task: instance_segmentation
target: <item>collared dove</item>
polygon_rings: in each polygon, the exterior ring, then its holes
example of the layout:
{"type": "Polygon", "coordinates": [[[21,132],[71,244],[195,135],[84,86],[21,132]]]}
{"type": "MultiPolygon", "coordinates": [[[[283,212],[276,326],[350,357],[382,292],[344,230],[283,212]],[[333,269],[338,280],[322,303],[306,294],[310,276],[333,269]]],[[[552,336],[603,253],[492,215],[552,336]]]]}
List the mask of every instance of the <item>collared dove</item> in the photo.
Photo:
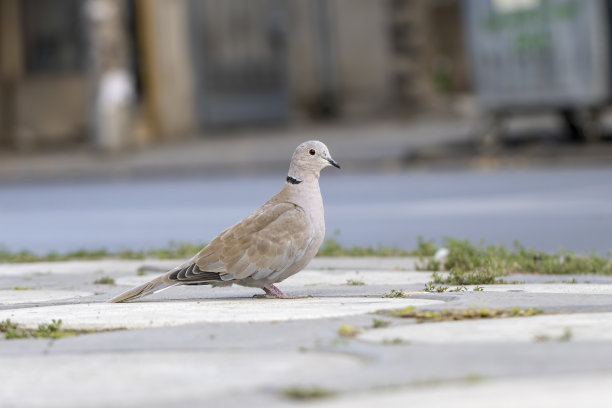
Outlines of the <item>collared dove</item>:
{"type": "Polygon", "coordinates": [[[289,298],[273,284],[279,282],[303,269],[315,255],[323,241],[325,232],[324,211],[318,180],[322,169],[330,165],[340,168],[337,162],[332,159],[326,146],[321,141],[309,141],[299,145],[293,154],[285,184],[281,190],[257,210],[236,224],[223,231],[191,259],[155,279],[112,298],[109,302],[115,303],[133,300],[180,284],[195,285],[228,286],[233,284],[262,288],[268,297],[289,298]]]}

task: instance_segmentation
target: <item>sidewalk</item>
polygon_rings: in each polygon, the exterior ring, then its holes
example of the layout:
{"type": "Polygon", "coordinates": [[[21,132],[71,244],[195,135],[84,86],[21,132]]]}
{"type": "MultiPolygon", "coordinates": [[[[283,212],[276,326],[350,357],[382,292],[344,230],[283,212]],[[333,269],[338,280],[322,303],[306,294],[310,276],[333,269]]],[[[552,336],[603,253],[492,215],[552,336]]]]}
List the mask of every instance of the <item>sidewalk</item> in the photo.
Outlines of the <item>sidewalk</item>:
{"type": "Polygon", "coordinates": [[[308,268],[279,285],[286,293],[312,297],[289,300],[253,299],[260,290],[248,288],[175,287],[135,303],[109,304],[104,301],[129,287],[152,279],[156,273],[137,274],[143,263],[166,269],[181,261],[89,261],[0,265],[0,321],[7,319],[29,329],[58,318],[66,329],[91,330],[88,334],[54,340],[30,339],[0,340],[0,399],[3,407],[51,407],[222,406],[226,407],[267,406],[367,407],[418,402],[434,407],[452,406],[467,407],[572,407],[585,403],[590,407],[610,407],[612,396],[608,386],[612,376],[612,277],[577,276],[578,283],[570,283],[572,276],[520,275],[526,283],[472,287],[439,293],[423,292],[431,273],[414,271],[415,258],[315,258],[308,268]],[[539,308],[543,313],[528,317],[498,318],[416,323],[414,318],[394,317],[380,311],[410,307],[433,312],[473,309],[480,311],[539,308]],[[114,279],[115,285],[93,283],[102,276],[114,279]],[[404,292],[404,297],[383,297],[393,291],[404,292]]]}
{"type": "Polygon", "coordinates": [[[285,171],[293,151],[298,144],[306,140],[318,139],[327,144],[334,156],[347,169],[380,169],[401,167],[404,160],[412,151],[429,145],[468,139],[472,128],[470,121],[445,119],[406,122],[394,121],[298,126],[284,128],[236,130],[225,133],[215,133],[164,144],[153,145],[143,149],[110,156],[100,155],[86,150],[16,154],[4,153],[0,155],[0,182],[70,179],[179,175],[193,173],[212,175],[227,173],[240,173],[285,171]]]}
{"type": "Polygon", "coordinates": [[[476,119],[444,118],[423,118],[403,121],[395,119],[346,123],[341,122],[295,125],[285,127],[240,129],[203,135],[151,145],[140,150],[133,150],[114,155],[103,155],[84,148],[73,148],[68,150],[31,153],[0,152],[0,183],[61,180],[78,180],[141,177],[172,177],[188,175],[204,175],[213,177],[218,175],[284,172],[288,165],[291,153],[300,142],[315,139],[323,141],[344,169],[352,172],[397,170],[411,166],[431,168],[460,168],[471,167],[488,169],[502,166],[519,167],[538,165],[609,165],[612,157],[612,144],[609,137],[597,143],[573,143],[563,135],[564,129],[551,118],[516,117],[508,123],[506,137],[496,146],[483,146],[477,136],[478,129],[482,128],[476,119]]]}

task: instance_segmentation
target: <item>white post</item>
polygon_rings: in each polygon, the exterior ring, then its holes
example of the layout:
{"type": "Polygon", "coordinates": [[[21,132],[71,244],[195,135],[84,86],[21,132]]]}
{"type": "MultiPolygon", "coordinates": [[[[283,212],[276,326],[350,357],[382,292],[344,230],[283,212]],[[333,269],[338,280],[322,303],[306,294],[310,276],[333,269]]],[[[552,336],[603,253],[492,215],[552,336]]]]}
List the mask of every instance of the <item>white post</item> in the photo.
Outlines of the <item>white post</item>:
{"type": "Polygon", "coordinates": [[[88,31],[90,110],[90,130],[95,147],[106,152],[117,152],[129,146],[131,133],[134,98],[134,89],[133,80],[129,68],[129,60],[128,43],[126,38],[123,1],[117,0],[88,0],[85,4],[85,17],[88,31]]]}

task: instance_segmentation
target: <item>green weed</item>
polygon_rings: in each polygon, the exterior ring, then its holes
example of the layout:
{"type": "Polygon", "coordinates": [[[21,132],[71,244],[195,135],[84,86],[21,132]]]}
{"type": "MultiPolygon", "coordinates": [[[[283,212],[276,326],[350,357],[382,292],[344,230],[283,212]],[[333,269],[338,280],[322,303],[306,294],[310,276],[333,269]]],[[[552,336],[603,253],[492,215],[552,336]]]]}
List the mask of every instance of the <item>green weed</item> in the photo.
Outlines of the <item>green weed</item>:
{"type": "Polygon", "coordinates": [[[53,319],[51,323],[41,324],[38,325],[37,329],[33,330],[20,328],[17,324],[11,322],[9,318],[0,322],[0,332],[4,333],[6,339],[38,338],[49,338],[56,339],[78,335],[78,332],[70,330],[66,330],[62,328],[62,321],[53,319]]]}
{"type": "Polygon", "coordinates": [[[115,281],[113,278],[107,277],[102,277],[94,281],[94,284],[100,284],[115,285],[115,281]]]}
{"type": "Polygon", "coordinates": [[[359,334],[360,330],[354,326],[350,325],[342,325],[338,330],[338,335],[342,336],[343,337],[354,337],[358,334],[359,334]]]}
{"type": "Polygon", "coordinates": [[[409,318],[414,318],[417,323],[427,322],[431,321],[435,322],[444,321],[478,319],[495,318],[518,317],[531,316],[542,313],[540,310],[532,308],[522,309],[516,307],[508,309],[493,309],[483,308],[479,309],[475,307],[467,309],[453,310],[449,309],[445,309],[441,311],[431,311],[416,309],[413,305],[405,308],[388,311],[383,311],[378,313],[390,315],[394,317],[409,318]]]}
{"type": "Polygon", "coordinates": [[[349,279],[348,279],[346,282],[347,285],[352,286],[361,286],[366,284],[361,280],[349,279]]]}
{"type": "Polygon", "coordinates": [[[573,334],[570,328],[568,327],[566,327],[561,335],[560,337],[559,335],[558,341],[565,342],[572,340],[573,334]]]}
{"type": "Polygon", "coordinates": [[[610,256],[600,257],[592,253],[582,256],[566,251],[561,251],[549,254],[539,252],[532,249],[527,249],[516,242],[511,251],[502,246],[485,246],[481,244],[475,245],[467,240],[459,240],[446,238],[443,245],[450,251],[443,265],[437,265],[430,259],[421,258],[420,262],[417,266],[417,270],[445,270],[449,272],[448,276],[443,277],[438,274],[434,274],[432,283],[452,285],[477,285],[501,283],[507,283],[500,278],[512,274],[524,273],[545,274],[589,274],[612,275],[612,260],[610,256]]]}
{"type": "Polygon", "coordinates": [[[409,251],[394,247],[389,247],[381,245],[374,247],[344,247],[334,239],[330,238],[325,240],[318,252],[316,256],[329,257],[402,257],[409,256],[413,253],[409,251]]]}
{"type": "Polygon", "coordinates": [[[40,324],[36,330],[32,332],[32,337],[37,338],[51,338],[55,339],[74,336],[77,334],[75,331],[69,331],[65,330],[61,327],[62,323],[61,319],[57,320],[53,319],[51,323],[44,324],[40,324]]]}
{"type": "Polygon", "coordinates": [[[433,292],[440,293],[444,292],[448,290],[448,286],[437,286],[432,282],[428,282],[425,286],[424,291],[427,292],[433,292]]]}
{"type": "Polygon", "coordinates": [[[6,339],[17,339],[30,337],[28,332],[20,328],[19,328],[17,324],[11,322],[9,318],[3,321],[0,321],[0,333],[4,333],[6,339]]]}
{"type": "Polygon", "coordinates": [[[106,249],[90,250],[81,249],[64,253],[51,252],[46,254],[36,254],[30,251],[22,251],[14,252],[0,247],[0,262],[7,263],[40,262],[49,262],[73,260],[97,260],[111,258],[115,259],[138,260],[147,258],[164,259],[176,259],[189,258],[199,251],[203,246],[202,244],[180,243],[170,243],[167,248],[144,250],[124,250],[113,253],[106,250],[106,249]]]}
{"type": "Polygon", "coordinates": [[[386,320],[374,318],[372,322],[372,327],[375,328],[383,328],[388,326],[392,323],[391,322],[386,320]]]}
{"type": "Polygon", "coordinates": [[[304,401],[305,400],[312,400],[326,398],[335,395],[333,391],[315,386],[303,387],[305,386],[294,386],[286,389],[282,391],[282,395],[286,397],[291,399],[304,401]]]}
{"type": "Polygon", "coordinates": [[[382,295],[383,298],[400,298],[404,297],[404,293],[403,290],[398,290],[392,289],[391,291],[387,293],[382,295]]]}
{"type": "Polygon", "coordinates": [[[395,338],[387,339],[388,338],[383,339],[383,344],[393,345],[404,344],[405,342],[402,338],[396,337],[395,338]]]}
{"type": "Polygon", "coordinates": [[[437,252],[438,248],[433,241],[425,241],[421,235],[417,239],[417,248],[410,254],[414,256],[425,257],[432,257],[437,252]]]}

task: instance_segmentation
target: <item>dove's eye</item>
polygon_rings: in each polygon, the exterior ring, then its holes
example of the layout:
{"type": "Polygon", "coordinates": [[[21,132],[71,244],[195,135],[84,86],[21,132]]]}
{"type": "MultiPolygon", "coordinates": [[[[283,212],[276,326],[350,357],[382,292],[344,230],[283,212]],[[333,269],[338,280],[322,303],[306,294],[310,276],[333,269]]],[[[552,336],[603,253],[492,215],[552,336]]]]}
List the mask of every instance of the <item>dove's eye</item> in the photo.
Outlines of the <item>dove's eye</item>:
{"type": "Polygon", "coordinates": [[[310,149],[309,152],[310,155],[315,155],[315,153],[316,153],[314,149],[310,149]]]}

